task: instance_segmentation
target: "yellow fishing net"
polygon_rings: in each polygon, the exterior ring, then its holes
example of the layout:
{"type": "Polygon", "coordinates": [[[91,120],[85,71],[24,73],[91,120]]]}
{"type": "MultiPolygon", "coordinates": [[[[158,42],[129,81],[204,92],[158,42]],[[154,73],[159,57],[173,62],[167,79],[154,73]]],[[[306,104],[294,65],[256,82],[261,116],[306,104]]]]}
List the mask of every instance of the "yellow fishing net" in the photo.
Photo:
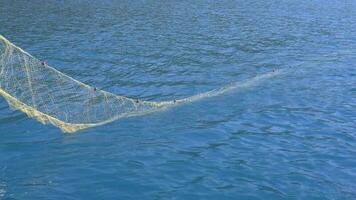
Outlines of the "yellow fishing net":
{"type": "Polygon", "coordinates": [[[277,73],[270,73],[258,76],[242,83],[234,83],[222,88],[174,101],[156,102],[140,101],[122,96],[120,96],[91,87],[68,76],[49,66],[45,63],[35,58],[0,35],[0,95],[4,97],[12,108],[20,110],[29,116],[45,124],[50,123],[58,127],[64,132],[75,132],[79,130],[104,124],[111,122],[120,118],[141,115],[161,110],[170,106],[177,105],[186,102],[191,102],[209,96],[216,96],[234,88],[250,86],[262,79],[265,79],[275,75],[277,73]]]}

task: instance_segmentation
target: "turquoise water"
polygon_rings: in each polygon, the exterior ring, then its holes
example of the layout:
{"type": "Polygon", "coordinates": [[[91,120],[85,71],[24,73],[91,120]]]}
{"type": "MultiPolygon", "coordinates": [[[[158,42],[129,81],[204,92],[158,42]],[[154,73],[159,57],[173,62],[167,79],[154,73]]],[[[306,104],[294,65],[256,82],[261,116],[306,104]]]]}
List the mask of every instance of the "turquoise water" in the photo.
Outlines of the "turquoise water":
{"type": "Polygon", "coordinates": [[[266,2],[254,0],[190,1],[126,1],[19,1],[1,0],[0,5],[0,33],[36,57],[46,61],[59,70],[85,83],[113,93],[146,100],[158,101],[182,98],[221,87],[233,82],[247,82],[256,76],[280,69],[287,72],[250,86],[242,87],[227,93],[145,116],[128,118],[73,134],[63,134],[55,127],[41,124],[18,111],[11,110],[4,99],[0,97],[0,199],[356,199],[356,193],[356,54],[356,1],[319,0],[305,1],[270,0],[266,2]]]}

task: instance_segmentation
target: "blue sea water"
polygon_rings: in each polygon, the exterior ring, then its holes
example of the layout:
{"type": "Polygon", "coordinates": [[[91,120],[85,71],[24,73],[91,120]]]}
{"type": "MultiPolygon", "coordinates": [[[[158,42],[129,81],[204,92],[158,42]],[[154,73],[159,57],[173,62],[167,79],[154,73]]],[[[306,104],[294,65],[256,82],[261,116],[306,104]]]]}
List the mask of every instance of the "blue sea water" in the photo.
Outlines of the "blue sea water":
{"type": "Polygon", "coordinates": [[[4,99],[0,97],[0,199],[264,199],[356,199],[356,2],[352,0],[220,0],[185,0],[181,1],[167,0],[96,0],[63,0],[59,1],[49,0],[0,0],[0,34],[38,58],[68,75],[85,83],[113,93],[146,100],[158,101],[183,98],[237,81],[244,82],[258,75],[293,66],[292,70],[264,81],[217,96],[148,115],[119,120],[106,125],[66,135],[55,127],[41,124],[18,111],[11,110],[4,99]]]}

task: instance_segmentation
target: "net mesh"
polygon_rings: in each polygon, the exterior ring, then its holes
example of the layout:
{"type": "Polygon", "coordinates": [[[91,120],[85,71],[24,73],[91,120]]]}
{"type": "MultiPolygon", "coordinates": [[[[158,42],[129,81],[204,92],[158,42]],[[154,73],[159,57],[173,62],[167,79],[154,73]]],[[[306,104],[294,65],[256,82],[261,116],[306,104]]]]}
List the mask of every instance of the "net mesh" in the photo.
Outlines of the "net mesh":
{"type": "Polygon", "coordinates": [[[240,84],[236,83],[214,90],[196,95],[183,99],[171,101],[158,102],[140,101],[122,96],[117,95],[91,87],[68,76],[49,66],[45,63],[35,58],[0,35],[0,95],[4,97],[12,108],[20,110],[29,116],[45,124],[50,123],[58,127],[64,132],[68,132],[72,133],[78,130],[105,124],[120,118],[141,115],[160,110],[175,105],[187,102],[191,102],[209,96],[216,96],[229,90],[236,88],[249,86],[262,79],[269,78],[277,73],[270,73],[258,76],[250,80],[240,84]]]}

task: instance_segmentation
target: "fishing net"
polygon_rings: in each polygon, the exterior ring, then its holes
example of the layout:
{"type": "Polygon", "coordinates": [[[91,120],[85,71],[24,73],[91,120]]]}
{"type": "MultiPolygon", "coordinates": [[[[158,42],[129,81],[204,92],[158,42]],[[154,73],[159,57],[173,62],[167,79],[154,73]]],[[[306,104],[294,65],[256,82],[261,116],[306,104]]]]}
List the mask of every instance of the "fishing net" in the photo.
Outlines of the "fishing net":
{"type": "Polygon", "coordinates": [[[12,108],[20,110],[29,116],[45,124],[50,123],[58,127],[64,132],[75,132],[79,130],[104,124],[121,118],[145,114],[163,109],[171,106],[193,101],[210,96],[215,96],[237,87],[244,87],[257,82],[258,80],[268,78],[276,73],[271,73],[256,77],[242,84],[232,84],[222,88],[193,96],[183,99],[171,101],[159,102],[155,102],[141,101],[117,95],[91,87],[70,77],[51,67],[45,63],[35,58],[0,35],[0,95],[4,97],[12,108]]]}

